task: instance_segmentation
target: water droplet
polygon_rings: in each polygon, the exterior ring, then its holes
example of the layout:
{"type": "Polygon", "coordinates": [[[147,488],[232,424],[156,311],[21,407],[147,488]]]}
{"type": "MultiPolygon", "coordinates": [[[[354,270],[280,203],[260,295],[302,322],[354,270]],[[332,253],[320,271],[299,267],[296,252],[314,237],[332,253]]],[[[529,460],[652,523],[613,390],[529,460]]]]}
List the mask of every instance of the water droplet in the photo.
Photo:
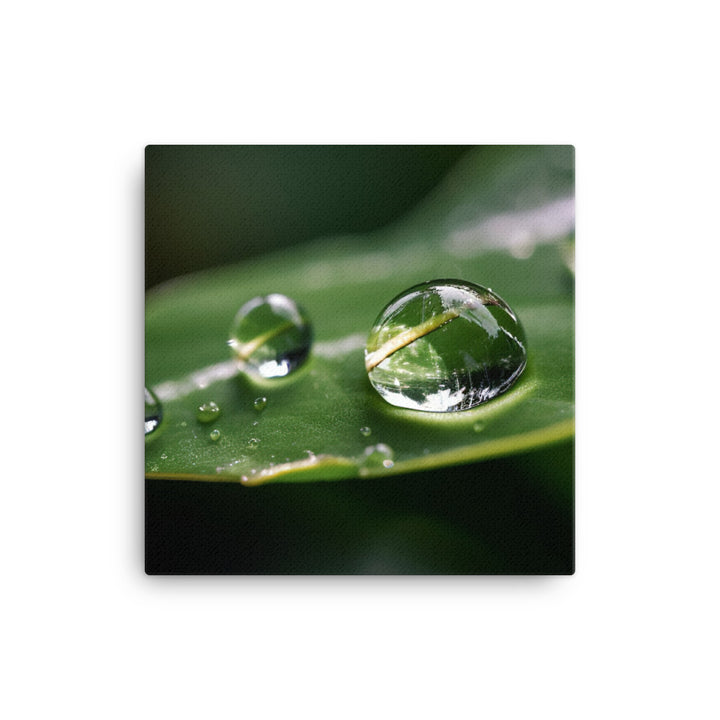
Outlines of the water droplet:
{"type": "Polygon", "coordinates": [[[474,432],[479,433],[483,431],[485,427],[485,423],[481,421],[477,421],[473,424],[473,428],[474,432]]]}
{"type": "Polygon", "coordinates": [[[159,470],[159,466],[155,463],[152,463],[150,467],[151,472],[156,472],[159,470]]]}
{"type": "Polygon", "coordinates": [[[391,447],[383,443],[380,443],[375,445],[366,447],[364,453],[361,463],[360,474],[366,474],[371,471],[383,468],[388,469],[393,467],[394,463],[393,459],[394,453],[391,447]]]}
{"type": "Polygon", "coordinates": [[[257,426],[259,424],[258,421],[254,421],[252,424],[253,426],[257,426]]]}
{"type": "Polygon", "coordinates": [[[162,460],[166,460],[168,457],[168,455],[167,454],[163,452],[160,457],[161,457],[162,460]]]}
{"type": "Polygon", "coordinates": [[[250,438],[247,444],[249,449],[254,449],[258,447],[260,441],[256,438],[250,438]]]}
{"type": "Polygon", "coordinates": [[[267,404],[267,397],[257,397],[254,402],[254,407],[256,411],[260,412],[264,410],[267,404]]]}
{"type": "Polygon", "coordinates": [[[515,313],[498,295],[481,286],[458,280],[436,280],[414,286],[394,298],[379,315],[370,333],[365,353],[366,367],[371,384],[388,403],[399,407],[431,412],[450,412],[468,409],[493,398],[505,391],[518,379],[526,364],[526,342],[524,332],[515,313]]]}
{"type": "Polygon", "coordinates": [[[207,423],[211,422],[219,417],[221,410],[219,406],[212,401],[201,403],[197,410],[196,416],[199,422],[207,423]]]}
{"type": "Polygon", "coordinates": [[[157,429],[162,421],[163,413],[160,402],[153,392],[146,387],[145,390],[145,436],[149,435],[157,429]]]}
{"type": "Polygon", "coordinates": [[[360,434],[365,437],[367,437],[371,435],[371,428],[370,428],[366,426],[360,428],[360,434]]]}
{"type": "Polygon", "coordinates": [[[218,429],[213,429],[210,433],[210,439],[213,441],[217,441],[220,439],[221,435],[221,431],[218,429]]]}
{"type": "Polygon", "coordinates": [[[292,299],[280,294],[271,294],[252,299],[243,305],[238,312],[231,328],[228,343],[237,357],[264,378],[274,378],[286,376],[305,362],[309,354],[312,341],[312,329],[307,315],[292,299]]]}

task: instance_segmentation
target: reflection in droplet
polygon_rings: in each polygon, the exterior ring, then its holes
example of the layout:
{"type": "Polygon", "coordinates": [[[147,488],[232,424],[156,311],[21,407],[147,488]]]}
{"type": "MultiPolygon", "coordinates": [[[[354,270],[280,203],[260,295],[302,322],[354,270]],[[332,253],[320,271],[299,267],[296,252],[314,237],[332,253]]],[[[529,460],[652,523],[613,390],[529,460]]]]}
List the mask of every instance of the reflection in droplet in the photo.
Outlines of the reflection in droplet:
{"type": "Polygon", "coordinates": [[[244,362],[246,366],[265,378],[276,378],[286,376],[305,362],[309,356],[312,340],[312,331],[310,321],[302,309],[291,299],[281,294],[275,293],[254,298],[243,305],[238,312],[231,327],[228,343],[238,359],[244,362]]]}
{"type": "Polygon", "coordinates": [[[379,315],[370,333],[365,353],[366,367],[371,384],[388,403],[399,407],[430,412],[450,412],[468,409],[493,398],[510,388],[525,368],[527,356],[524,331],[515,313],[498,295],[481,286],[458,280],[437,280],[414,286],[394,298],[379,315]]]}
{"type": "Polygon", "coordinates": [[[157,429],[162,421],[163,415],[162,407],[159,400],[151,390],[146,387],[145,390],[145,436],[149,435],[157,429]]]}
{"type": "Polygon", "coordinates": [[[205,423],[211,422],[218,418],[221,412],[220,407],[213,401],[203,402],[197,409],[197,413],[196,414],[198,421],[205,423]]]}

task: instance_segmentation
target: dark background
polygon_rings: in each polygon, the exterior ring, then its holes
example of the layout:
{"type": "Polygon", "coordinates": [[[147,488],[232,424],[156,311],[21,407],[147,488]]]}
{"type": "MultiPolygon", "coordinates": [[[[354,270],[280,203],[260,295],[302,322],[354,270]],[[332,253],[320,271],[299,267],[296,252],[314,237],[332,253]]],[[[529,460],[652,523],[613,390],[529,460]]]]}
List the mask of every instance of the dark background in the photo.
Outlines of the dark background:
{"type": "Polygon", "coordinates": [[[178,275],[218,265],[241,261],[260,253],[297,244],[325,235],[367,232],[380,227],[402,215],[432,189],[469,146],[148,146],[146,153],[146,289],[178,275]]]}
{"type": "Polygon", "coordinates": [[[573,443],[568,441],[560,446],[470,465],[399,476],[331,482],[271,484],[250,489],[236,484],[151,480],[146,483],[146,572],[152,573],[225,574],[568,574],[574,569],[573,506],[573,443]]]}
{"type": "MultiPolygon", "coordinates": [[[[146,572],[153,574],[433,574],[564,574],[574,572],[573,477],[573,441],[548,448],[475,464],[385,478],[299,484],[281,483],[253,488],[228,483],[146,480],[146,572]]],[[[469,148],[462,146],[149,146],[146,151],[146,288],[186,272],[244,260],[262,252],[298,244],[322,235],[369,232],[398,218],[422,199],[469,148]]]]}

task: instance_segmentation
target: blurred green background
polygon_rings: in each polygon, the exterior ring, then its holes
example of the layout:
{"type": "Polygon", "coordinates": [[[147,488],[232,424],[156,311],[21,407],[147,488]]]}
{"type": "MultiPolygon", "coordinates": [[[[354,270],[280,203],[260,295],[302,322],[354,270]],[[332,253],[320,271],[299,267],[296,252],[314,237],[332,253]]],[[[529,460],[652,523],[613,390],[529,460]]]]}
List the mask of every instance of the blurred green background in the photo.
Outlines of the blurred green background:
{"type": "MultiPolygon", "coordinates": [[[[574,572],[574,442],[568,441],[542,449],[479,463],[392,477],[321,483],[280,484],[249,488],[236,484],[146,480],[146,572],[151,573],[323,574],[327,573],[564,574],[574,572]]],[[[149,146],[146,150],[146,289],[185,273],[251,258],[325,235],[353,234],[358,244],[372,231],[397,219],[421,201],[468,150],[467,146],[149,146]]]]}
{"type": "Polygon", "coordinates": [[[468,150],[468,146],[149,146],[146,150],[146,289],[173,277],[217,265],[246,260],[256,255],[327,235],[370,232],[401,216],[433,188],[454,163],[468,150]]]}

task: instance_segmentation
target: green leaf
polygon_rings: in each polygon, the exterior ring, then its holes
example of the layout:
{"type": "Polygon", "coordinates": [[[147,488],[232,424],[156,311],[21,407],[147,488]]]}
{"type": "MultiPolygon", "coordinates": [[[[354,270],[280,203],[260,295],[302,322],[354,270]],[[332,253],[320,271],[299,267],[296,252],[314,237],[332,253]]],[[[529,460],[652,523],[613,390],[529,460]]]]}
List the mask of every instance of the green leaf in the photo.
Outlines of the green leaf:
{"type": "Polygon", "coordinates": [[[147,477],[246,482],[327,480],[362,475],[387,475],[469,462],[521,452],[572,437],[574,430],[574,282],[571,257],[574,226],[573,149],[566,146],[550,147],[492,147],[470,152],[424,202],[400,221],[368,235],[323,239],[249,262],[178,278],[148,293],[146,300],[146,383],[160,397],[165,415],[159,429],[145,440],[147,477]],[[409,286],[434,278],[457,278],[492,288],[515,310],[526,331],[529,359],[522,377],[508,392],[472,410],[455,413],[425,413],[395,408],[382,400],[369,383],[364,366],[364,343],[375,319],[387,302],[409,286]],[[302,305],[314,323],[315,340],[310,361],[286,379],[259,382],[240,372],[227,347],[228,330],[239,307],[254,296],[282,292],[302,305]],[[363,468],[365,448],[380,443],[392,447],[393,467],[363,468]],[[222,413],[209,425],[197,421],[197,407],[208,400],[218,403],[222,413]],[[253,400],[266,396],[267,408],[258,413],[253,400]],[[213,429],[221,431],[219,441],[210,438],[213,429]],[[365,426],[372,430],[368,438],[359,431],[365,426]]]}

